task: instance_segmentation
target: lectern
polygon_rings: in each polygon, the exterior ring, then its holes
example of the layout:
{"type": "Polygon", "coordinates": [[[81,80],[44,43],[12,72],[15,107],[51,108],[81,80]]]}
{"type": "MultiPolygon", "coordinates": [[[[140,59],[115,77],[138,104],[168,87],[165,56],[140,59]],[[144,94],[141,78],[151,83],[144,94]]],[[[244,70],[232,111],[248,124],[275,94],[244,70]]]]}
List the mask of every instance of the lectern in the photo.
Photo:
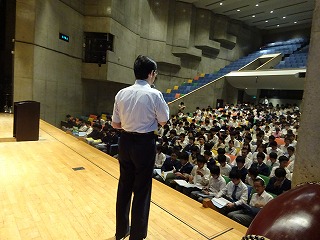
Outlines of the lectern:
{"type": "Polygon", "coordinates": [[[35,101],[23,101],[19,102],[14,102],[14,120],[13,137],[15,137],[17,142],[18,141],[37,141],[39,138],[39,131],[40,109],[40,103],[35,101]]]}

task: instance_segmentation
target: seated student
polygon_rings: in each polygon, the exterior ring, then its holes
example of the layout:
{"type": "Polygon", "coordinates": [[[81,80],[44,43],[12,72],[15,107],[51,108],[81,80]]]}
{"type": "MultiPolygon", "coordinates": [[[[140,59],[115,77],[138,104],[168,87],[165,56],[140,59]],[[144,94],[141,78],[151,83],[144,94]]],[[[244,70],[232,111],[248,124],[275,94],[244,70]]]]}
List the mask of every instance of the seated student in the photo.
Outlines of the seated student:
{"type": "Polygon", "coordinates": [[[261,174],[265,176],[269,176],[270,172],[269,167],[264,163],[265,155],[264,153],[260,152],[257,155],[257,161],[259,162],[255,163],[254,163],[250,166],[257,168],[258,170],[258,174],[261,174]]]}
{"type": "MultiPolygon", "coordinates": [[[[188,182],[194,184],[199,185],[199,187],[204,187],[208,185],[210,176],[210,171],[206,166],[206,161],[204,157],[205,156],[199,155],[197,157],[197,165],[194,166],[190,174],[189,176],[188,174],[188,182]]],[[[198,188],[194,187],[195,188],[192,187],[188,188],[177,185],[176,189],[181,192],[182,192],[187,195],[190,196],[191,192],[194,191],[198,190],[198,188]]]]}
{"type": "Polygon", "coordinates": [[[226,149],[225,148],[225,143],[224,138],[220,136],[218,142],[216,142],[212,148],[212,149],[216,151],[220,148],[226,149]]]}
{"type": "Polygon", "coordinates": [[[226,148],[226,154],[234,155],[234,157],[237,153],[237,149],[234,147],[234,143],[231,139],[228,143],[228,146],[226,148]]]}
{"type": "Polygon", "coordinates": [[[279,195],[282,193],[291,189],[291,181],[286,178],[286,172],[284,168],[280,168],[280,167],[275,170],[275,176],[270,178],[269,182],[266,188],[266,191],[274,194],[279,195]]]}
{"type": "Polygon", "coordinates": [[[109,130],[106,126],[103,129],[104,133],[105,131],[105,135],[102,139],[102,142],[94,146],[97,148],[102,151],[107,153],[108,154],[112,154],[114,153],[110,152],[110,146],[114,144],[118,144],[119,136],[119,135],[116,129],[112,128],[112,126],[109,130]]]}
{"type": "Polygon", "coordinates": [[[294,151],[295,153],[295,148],[293,146],[289,146],[287,149],[289,161],[288,170],[292,173],[294,168],[295,156],[294,151]]]}
{"type": "Polygon", "coordinates": [[[193,147],[194,145],[195,147],[195,138],[192,136],[188,138],[189,143],[184,147],[182,151],[189,152],[190,154],[193,147]]]}
{"type": "Polygon", "coordinates": [[[169,185],[174,188],[175,188],[176,184],[173,180],[176,179],[188,180],[189,175],[190,175],[193,168],[193,165],[187,160],[189,160],[189,156],[187,152],[183,152],[179,153],[179,159],[181,164],[180,166],[182,167],[173,170],[173,174],[170,174],[170,176],[167,175],[167,179],[166,177],[165,182],[168,186],[169,185]]]}
{"type": "Polygon", "coordinates": [[[279,167],[280,164],[279,163],[277,159],[278,156],[277,155],[275,152],[271,152],[269,155],[269,159],[266,161],[266,165],[270,168],[268,169],[272,169],[274,167],[279,167]]]}
{"type": "Polygon", "coordinates": [[[103,132],[100,130],[102,130],[102,126],[100,124],[94,123],[93,126],[93,131],[88,135],[87,136],[86,140],[88,144],[92,145],[96,145],[102,142],[102,139],[104,136],[103,132]]]}
{"type": "Polygon", "coordinates": [[[229,177],[231,181],[218,193],[216,194],[216,198],[223,197],[233,202],[228,204],[224,207],[220,209],[219,208],[219,212],[226,215],[229,212],[241,209],[241,205],[245,204],[247,202],[248,198],[248,189],[246,185],[241,180],[241,174],[239,170],[233,169],[232,169],[229,175],[229,177]]]}
{"type": "Polygon", "coordinates": [[[241,176],[242,183],[243,181],[244,183],[246,178],[247,172],[247,168],[243,165],[245,164],[245,160],[243,156],[238,156],[236,159],[236,166],[232,167],[232,170],[230,171],[234,170],[238,170],[241,176]]]}
{"type": "Polygon", "coordinates": [[[80,131],[78,132],[86,132],[88,130],[89,126],[90,124],[91,126],[91,122],[89,122],[89,125],[87,122],[83,121],[82,120],[78,130],[80,131]]]}
{"type": "Polygon", "coordinates": [[[267,203],[273,199],[272,195],[271,195],[265,191],[265,182],[261,179],[256,179],[254,182],[254,186],[255,192],[252,196],[249,205],[249,209],[245,208],[237,211],[230,212],[227,216],[233,220],[247,227],[249,227],[249,226],[257,213],[258,213],[259,209],[263,208],[267,203]]]}
{"type": "Polygon", "coordinates": [[[166,159],[166,155],[162,152],[162,147],[161,145],[157,145],[156,148],[155,164],[154,168],[158,168],[157,169],[161,168],[166,159]]]}
{"type": "MultiPolygon", "coordinates": [[[[161,168],[161,172],[167,172],[172,171],[181,167],[181,164],[179,160],[177,160],[177,153],[173,152],[172,152],[170,157],[165,160],[161,168]]],[[[162,176],[156,175],[155,178],[160,181],[163,182],[164,182],[164,178],[163,180],[162,176]]]]}
{"type": "Polygon", "coordinates": [[[198,146],[193,146],[191,149],[191,154],[189,156],[189,162],[194,165],[197,163],[197,156],[200,155],[198,146]]]}
{"type": "Polygon", "coordinates": [[[268,139],[268,142],[264,145],[267,147],[271,147],[270,144],[270,143],[275,141],[276,138],[274,137],[276,136],[270,135],[268,139]]]}
{"type": "MultiPolygon", "coordinates": [[[[278,160],[279,162],[279,167],[284,169],[286,172],[286,178],[290,180],[291,180],[291,174],[287,167],[288,165],[288,163],[289,159],[285,156],[280,156],[278,160]]],[[[275,176],[275,171],[277,168],[278,167],[273,167],[269,176],[270,178],[275,176]]]]}
{"type": "Polygon", "coordinates": [[[210,168],[211,177],[210,177],[208,186],[207,186],[200,191],[199,190],[191,192],[191,196],[192,198],[197,200],[202,203],[204,197],[205,198],[211,198],[213,197],[226,186],[226,182],[224,178],[221,176],[219,167],[215,165],[211,170],[210,168]]]}
{"type": "Polygon", "coordinates": [[[229,165],[231,162],[231,158],[229,156],[225,155],[226,153],[225,149],[223,148],[218,148],[217,153],[218,154],[214,157],[216,161],[218,157],[218,156],[223,155],[227,156],[226,157],[226,161],[229,165]]]}
{"type": "Polygon", "coordinates": [[[280,148],[285,156],[288,156],[288,152],[287,149],[290,145],[291,141],[287,136],[284,140],[285,144],[280,146],[280,148]]]}
{"type": "Polygon", "coordinates": [[[277,143],[276,141],[272,142],[269,144],[271,146],[266,149],[268,155],[269,154],[272,152],[273,152],[277,153],[278,157],[283,155],[283,153],[281,149],[277,147],[277,143]]]}
{"type": "Polygon", "coordinates": [[[93,129],[92,124],[90,121],[86,121],[87,131],[86,129],[85,136],[87,136],[92,133],[93,129]]]}
{"type": "Polygon", "coordinates": [[[264,153],[265,149],[265,146],[262,144],[257,147],[257,151],[252,154],[252,159],[253,163],[257,163],[258,162],[257,159],[257,154],[259,153],[263,153],[265,157],[264,160],[265,163],[266,161],[267,155],[268,154],[264,153]]]}
{"type": "Polygon", "coordinates": [[[198,140],[198,145],[197,145],[199,149],[199,153],[202,155],[204,155],[205,147],[205,139],[203,135],[202,135],[200,136],[199,136],[197,140],[198,140]]]}
{"type": "Polygon", "coordinates": [[[232,168],[226,161],[226,159],[227,159],[225,155],[218,155],[217,160],[219,164],[221,175],[228,176],[229,176],[229,174],[232,168]]]}
{"type": "Polygon", "coordinates": [[[244,165],[246,169],[250,168],[250,167],[252,164],[252,155],[251,151],[250,153],[248,149],[243,147],[241,150],[241,154],[238,156],[242,156],[245,160],[245,164],[244,165]]]}
{"type": "Polygon", "coordinates": [[[186,138],[185,137],[185,133],[180,133],[179,137],[180,138],[175,141],[175,145],[180,147],[181,150],[185,148],[187,146],[188,142],[186,138]]]}
{"type": "Polygon", "coordinates": [[[252,166],[248,169],[248,173],[246,177],[245,183],[253,187],[254,185],[254,181],[257,179],[263,179],[259,176],[258,175],[259,173],[257,168],[253,166],[252,166]]]}
{"type": "Polygon", "coordinates": [[[212,158],[212,152],[207,150],[204,152],[204,156],[207,162],[207,166],[209,169],[210,170],[216,165],[216,161],[212,158]]]}

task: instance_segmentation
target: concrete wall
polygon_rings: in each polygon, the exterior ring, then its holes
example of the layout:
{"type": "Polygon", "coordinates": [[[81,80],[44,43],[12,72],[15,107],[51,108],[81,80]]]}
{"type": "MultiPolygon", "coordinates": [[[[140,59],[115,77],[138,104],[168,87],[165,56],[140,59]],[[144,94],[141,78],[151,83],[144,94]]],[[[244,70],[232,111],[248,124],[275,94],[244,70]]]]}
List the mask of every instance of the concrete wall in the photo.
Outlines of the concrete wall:
{"type": "Polygon", "coordinates": [[[83,33],[83,5],[82,1],[68,1],[46,0],[40,1],[32,0],[28,1],[18,0],[16,10],[17,14],[16,21],[16,35],[14,63],[14,101],[33,100],[41,102],[41,118],[53,124],[58,126],[61,120],[69,113],[76,115],[82,114],[82,98],[83,88],[81,82],[82,45],[83,33]],[[66,34],[70,37],[69,43],[59,40],[59,32],[66,34]]]}
{"type": "MultiPolygon", "coordinates": [[[[149,0],[134,0],[132,1],[108,1],[110,10],[102,13],[97,10],[102,9],[106,1],[95,1],[95,7],[91,5],[90,15],[86,4],[85,12],[89,16],[85,16],[85,31],[111,32],[115,36],[113,52],[107,51],[107,64],[100,68],[95,64],[84,64],[82,72],[84,78],[103,81],[110,86],[115,82],[131,85],[134,80],[132,65],[137,55],[144,54],[154,58],[158,63],[159,76],[155,86],[162,91],[174,86],[179,85],[201,73],[210,73],[216,71],[242,56],[258,48],[261,42],[260,32],[241,23],[227,18],[215,15],[209,11],[195,8],[192,4],[166,0],[161,1],[149,0]],[[215,19],[220,22],[224,24],[214,24],[215,19]],[[214,37],[223,43],[221,47],[214,37]],[[211,52],[212,48],[217,52],[214,56],[211,52]]],[[[207,88],[207,95],[213,95],[212,88],[207,88]]],[[[114,95],[117,93],[108,89],[108,95],[114,95]]],[[[94,91],[86,94],[93,95],[94,91]]],[[[233,95],[232,100],[238,97],[233,95]]],[[[216,99],[220,97],[212,96],[216,99]]]]}
{"type": "MultiPolygon", "coordinates": [[[[163,91],[174,86],[179,85],[201,73],[211,73],[259,47],[261,41],[260,32],[241,23],[225,18],[219,21],[223,22],[219,30],[219,24],[212,24],[217,16],[206,10],[198,9],[191,4],[167,0],[158,1],[154,0],[95,0],[45,0],[41,1],[33,0],[26,1],[17,0],[17,13],[15,53],[14,62],[15,66],[14,79],[14,101],[29,100],[41,101],[41,118],[55,125],[59,125],[60,120],[67,114],[78,115],[90,113],[112,112],[113,100],[118,90],[133,83],[135,79],[132,69],[135,58],[141,53],[149,56],[157,61],[159,73],[156,85],[159,90],[163,91]],[[84,31],[93,32],[106,32],[114,35],[114,51],[107,51],[107,64],[102,64],[100,68],[98,64],[82,63],[83,35],[84,31]],[[58,39],[59,31],[70,36],[70,42],[66,43],[58,39]],[[215,36],[222,44],[214,40],[215,36]]],[[[219,87],[215,90],[211,87],[203,90],[212,99],[221,98],[236,99],[235,93],[227,95],[227,89],[222,89],[223,84],[219,83],[219,87]],[[226,93],[221,97],[221,91],[226,93]]]]}

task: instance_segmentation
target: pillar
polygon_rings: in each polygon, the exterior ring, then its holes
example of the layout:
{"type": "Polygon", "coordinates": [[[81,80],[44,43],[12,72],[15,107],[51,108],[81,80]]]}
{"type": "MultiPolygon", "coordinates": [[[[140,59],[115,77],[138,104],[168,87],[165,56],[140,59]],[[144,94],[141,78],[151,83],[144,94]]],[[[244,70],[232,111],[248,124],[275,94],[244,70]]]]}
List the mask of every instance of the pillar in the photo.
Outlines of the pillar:
{"type": "Polygon", "coordinates": [[[320,149],[319,145],[320,141],[320,104],[319,106],[320,98],[320,84],[319,80],[320,70],[319,66],[320,56],[320,50],[319,46],[320,38],[320,1],[315,1],[315,7],[313,15],[313,19],[311,33],[311,38],[309,50],[307,71],[302,105],[302,112],[296,153],[296,157],[293,175],[293,187],[302,182],[320,181],[320,175],[319,171],[320,167],[320,163],[319,159],[320,155],[320,149]]]}

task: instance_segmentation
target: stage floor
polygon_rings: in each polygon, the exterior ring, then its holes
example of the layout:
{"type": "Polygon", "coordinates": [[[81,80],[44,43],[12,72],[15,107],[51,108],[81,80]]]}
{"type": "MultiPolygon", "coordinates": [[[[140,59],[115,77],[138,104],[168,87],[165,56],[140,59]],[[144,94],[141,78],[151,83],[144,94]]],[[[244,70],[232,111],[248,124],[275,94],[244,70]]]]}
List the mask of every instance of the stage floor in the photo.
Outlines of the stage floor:
{"type": "MultiPolygon", "coordinates": [[[[41,120],[39,141],[23,142],[16,142],[12,136],[13,128],[13,114],[0,114],[0,208],[0,240],[38,239],[71,240],[77,239],[108,240],[114,239],[115,227],[115,207],[117,186],[119,175],[119,167],[117,159],[111,157],[53,126],[41,120]]],[[[240,240],[246,231],[245,227],[223,216],[211,209],[203,208],[201,204],[154,180],[148,234],[148,240],[175,239],[183,240],[192,239],[240,240]]]]}

